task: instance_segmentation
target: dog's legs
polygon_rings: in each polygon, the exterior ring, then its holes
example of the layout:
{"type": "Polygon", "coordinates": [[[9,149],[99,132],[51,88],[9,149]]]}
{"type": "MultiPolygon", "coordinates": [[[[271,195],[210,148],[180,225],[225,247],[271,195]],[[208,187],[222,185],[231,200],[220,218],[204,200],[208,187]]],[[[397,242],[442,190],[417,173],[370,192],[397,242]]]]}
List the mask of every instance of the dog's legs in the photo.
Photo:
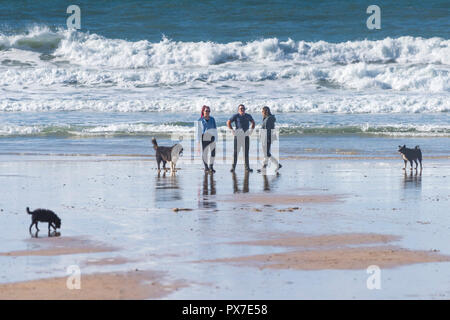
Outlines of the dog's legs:
{"type": "Polygon", "coordinates": [[[160,157],[157,157],[156,162],[157,160],[158,172],[160,172],[160,164],[162,160],[160,157]]]}
{"type": "Polygon", "coordinates": [[[37,231],[41,231],[40,230],[38,227],[38,221],[36,221],[35,224],[37,231]]]}
{"type": "Polygon", "coordinates": [[[407,165],[407,161],[405,159],[404,162],[404,166],[403,170],[406,170],[407,165]]]}
{"type": "Polygon", "coordinates": [[[415,169],[417,170],[418,168],[418,163],[416,159],[414,161],[416,165],[415,169]]]}
{"type": "Polygon", "coordinates": [[[33,220],[29,228],[29,232],[32,236],[32,230],[31,230],[33,225],[34,225],[35,222],[33,220]]]}
{"type": "Polygon", "coordinates": [[[410,160],[410,166],[411,166],[410,170],[413,170],[413,162],[414,161],[410,160]]]}

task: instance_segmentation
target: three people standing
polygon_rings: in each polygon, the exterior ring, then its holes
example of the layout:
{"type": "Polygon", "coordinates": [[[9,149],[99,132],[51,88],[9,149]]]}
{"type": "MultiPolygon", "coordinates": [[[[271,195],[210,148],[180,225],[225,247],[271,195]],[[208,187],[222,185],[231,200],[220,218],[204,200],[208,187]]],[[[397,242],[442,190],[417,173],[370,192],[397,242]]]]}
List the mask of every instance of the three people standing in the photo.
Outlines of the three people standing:
{"type": "MultiPolygon", "coordinates": [[[[254,171],[250,168],[249,161],[250,137],[255,127],[255,122],[250,114],[245,112],[245,105],[238,105],[238,113],[234,114],[227,122],[227,127],[233,132],[234,138],[234,149],[232,169],[229,171],[234,172],[237,164],[237,159],[241,148],[244,148],[245,169],[246,173],[254,171]],[[233,122],[236,125],[234,130],[232,126],[233,122]]],[[[208,106],[203,106],[200,119],[199,118],[200,125],[198,128],[198,137],[202,144],[202,157],[205,169],[205,172],[215,173],[213,166],[215,157],[215,149],[217,138],[217,126],[214,118],[210,115],[211,111],[208,106]],[[208,164],[209,157],[209,166],[208,164]]],[[[282,168],[277,159],[272,156],[270,151],[272,142],[272,130],[275,129],[275,116],[271,114],[269,107],[265,106],[262,110],[263,120],[261,134],[262,145],[264,157],[263,166],[258,172],[266,169],[269,159],[276,165],[277,170],[282,168]]]]}

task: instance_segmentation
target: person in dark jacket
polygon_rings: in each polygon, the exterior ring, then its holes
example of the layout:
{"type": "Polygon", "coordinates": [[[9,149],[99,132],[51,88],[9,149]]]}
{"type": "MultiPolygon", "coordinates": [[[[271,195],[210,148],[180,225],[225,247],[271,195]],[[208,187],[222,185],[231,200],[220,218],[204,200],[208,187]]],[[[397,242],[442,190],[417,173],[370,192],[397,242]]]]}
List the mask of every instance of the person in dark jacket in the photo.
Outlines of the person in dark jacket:
{"type": "Polygon", "coordinates": [[[282,167],[279,163],[277,159],[271,155],[272,132],[275,128],[275,124],[276,120],[275,116],[271,113],[270,108],[265,105],[262,109],[263,122],[262,124],[261,131],[262,149],[264,157],[263,165],[262,169],[258,169],[258,172],[264,171],[267,167],[269,159],[272,161],[277,169],[276,170],[280,169],[282,167]]]}

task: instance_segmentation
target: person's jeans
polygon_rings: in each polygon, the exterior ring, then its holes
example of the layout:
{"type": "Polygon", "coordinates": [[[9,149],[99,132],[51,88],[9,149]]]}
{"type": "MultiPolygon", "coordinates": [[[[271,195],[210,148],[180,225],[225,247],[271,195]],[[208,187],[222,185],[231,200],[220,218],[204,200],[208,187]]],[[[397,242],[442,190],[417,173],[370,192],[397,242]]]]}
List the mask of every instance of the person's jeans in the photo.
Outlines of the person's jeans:
{"type": "Polygon", "coordinates": [[[270,151],[272,142],[271,133],[272,132],[268,130],[266,134],[262,136],[262,146],[264,158],[263,163],[263,167],[267,166],[269,160],[271,160],[275,165],[278,169],[278,160],[272,156],[270,151]]]}
{"type": "Polygon", "coordinates": [[[202,158],[206,169],[207,167],[208,169],[208,162],[209,152],[211,156],[209,160],[211,167],[214,163],[215,157],[215,137],[213,136],[205,136],[203,133],[202,138],[202,145],[203,153],[202,158]]]}
{"type": "Polygon", "coordinates": [[[233,168],[235,168],[237,163],[237,159],[241,148],[244,148],[245,168],[250,168],[249,163],[249,144],[250,140],[249,139],[249,135],[244,137],[245,133],[243,131],[241,132],[237,132],[235,136],[234,137],[234,155],[233,168]]]}

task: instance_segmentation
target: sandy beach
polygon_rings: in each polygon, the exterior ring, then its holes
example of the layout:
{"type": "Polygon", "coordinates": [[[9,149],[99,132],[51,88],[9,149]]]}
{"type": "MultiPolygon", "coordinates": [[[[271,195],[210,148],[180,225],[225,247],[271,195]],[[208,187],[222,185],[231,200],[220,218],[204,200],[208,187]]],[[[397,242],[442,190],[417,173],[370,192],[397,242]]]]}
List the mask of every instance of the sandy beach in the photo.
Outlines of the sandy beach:
{"type": "Polygon", "coordinates": [[[283,168],[279,175],[264,176],[255,172],[247,176],[240,166],[234,176],[225,165],[218,166],[215,176],[205,176],[199,166],[182,166],[175,176],[157,174],[152,159],[135,157],[99,158],[18,156],[15,160],[7,156],[0,159],[0,177],[2,181],[0,223],[9,226],[0,233],[0,265],[0,299],[225,299],[229,298],[274,299],[327,299],[450,298],[450,247],[446,238],[449,230],[448,205],[450,190],[446,182],[450,173],[450,159],[427,159],[422,173],[403,171],[400,159],[283,159],[283,168]],[[32,236],[27,232],[31,217],[25,213],[25,206],[52,208],[60,217],[63,223],[58,237],[48,237],[45,223],[40,225],[41,232],[32,236]],[[68,266],[77,265],[81,272],[81,290],[69,290],[66,286],[68,266]],[[381,290],[367,289],[367,268],[374,265],[381,269],[381,290]],[[414,277],[414,282],[407,281],[408,277],[414,277]]]}
{"type": "Polygon", "coordinates": [[[5,300],[113,300],[126,300],[149,299],[156,299],[161,298],[185,286],[182,282],[170,284],[161,284],[161,277],[158,273],[146,272],[139,272],[137,269],[135,272],[119,273],[120,272],[88,275],[82,277],[82,289],[67,289],[67,278],[63,277],[29,281],[10,284],[0,284],[0,299],[5,300]]]}
{"type": "Polygon", "coordinates": [[[106,1],[22,1],[0,1],[0,260],[0,300],[38,299],[191,300],[450,299],[450,33],[448,0],[414,2],[402,0],[373,3],[330,0],[313,2],[305,0],[265,1],[106,1]],[[47,223],[39,222],[39,233],[26,209],[52,209],[60,217],[62,227],[49,233],[47,223]],[[157,160],[161,156],[178,158],[176,174],[157,172],[157,160]],[[246,134],[234,174],[230,171],[236,152],[242,129],[246,134]],[[401,153],[410,161],[418,159],[424,170],[405,170],[401,153]],[[203,156],[209,153],[214,159],[214,175],[204,172],[203,156]],[[263,168],[269,150],[272,158],[267,168],[263,168]],[[244,163],[254,170],[245,172],[244,163]]]}

